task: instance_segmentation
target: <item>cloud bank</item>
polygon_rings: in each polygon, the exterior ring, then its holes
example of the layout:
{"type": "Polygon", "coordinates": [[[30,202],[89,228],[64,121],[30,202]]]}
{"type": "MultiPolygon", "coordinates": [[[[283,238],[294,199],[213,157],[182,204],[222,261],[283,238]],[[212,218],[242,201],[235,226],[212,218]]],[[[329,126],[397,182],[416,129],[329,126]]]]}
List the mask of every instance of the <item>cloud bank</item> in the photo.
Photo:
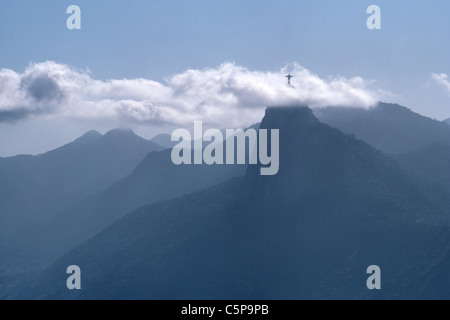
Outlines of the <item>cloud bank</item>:
{"type": "Polygon", "coordinates": [[[80,119],[118,120],[127,122],[152,123],[175,125],[188,125],[199,119],[211,125],[236,127],[260,121],[262,115],[266,106],[308,105],[313,108],[329,106],[339,106],[368,108],[375,105],[379,99],[378,92],[370,88],[371,83],[359,77],[352,78],[334,77],[324,79],[297,64],[275,72],[252,71],[232,63],[225,63],[216,68],[186,71],[167,78],[164,83],[142,78],[136,79],[96,80],[88,73],[63,64],[52,62],[30,64],[22,74],[8,69],[0,69],[0,122],[17,121],[31,116],[42,117],[66,117],[80,119]],[[288,85],[285,76],[288,71],[293,75],[292,86],[288,85]]]}
{"type": "Polygon", "coordinates": [[[442,73],[440,74],[433,73],[432,76],[432,80],[433,80],[439,85],[444,88],[449,92],[450,92],[450,82],[447,74],[442,73]]]}

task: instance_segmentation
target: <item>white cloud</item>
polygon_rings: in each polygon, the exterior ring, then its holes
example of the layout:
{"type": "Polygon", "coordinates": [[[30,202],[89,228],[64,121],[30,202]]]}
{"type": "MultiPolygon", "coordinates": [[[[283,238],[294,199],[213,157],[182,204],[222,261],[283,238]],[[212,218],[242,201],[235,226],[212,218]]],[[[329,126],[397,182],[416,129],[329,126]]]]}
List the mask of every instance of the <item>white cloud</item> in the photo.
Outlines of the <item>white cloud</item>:
{"type": "Polygon", "coordinates": [[[359,77],[349,79],[341,77],[332,77],[325,79],[294,63],[289,72],[294,76],[292,83],[293,87],[288,86],[286,78],[287,68],[276,72],[252,71],[231,63],[225,63],[216,68],[200,70],[190,70],[170,77],[163,83],[147,79],[96,80],[88,73],[54,62],[30,64],[22,74],[6,69],[0,70],[0,121],[10,121],[32,116],[61,117],[161,123],[173,125],[184,125],[191,124],[196,120],[202,120],[211,125],[232,127],[245,125],[260,121],[266,106],[307,105],[314,108],[329,106],[342,106],[367,108],[376,104],[379,99],[378,93],[370,88],[371,83],[359,77]]]}
{"type": "Polygon", "coordinates": [[[450,82],[447,74],[442,73],[440,74],[433,73],[432,76],[432,80],[433,80],[438,84],[443,87],[449,92],[450,92],[450,82]]]}

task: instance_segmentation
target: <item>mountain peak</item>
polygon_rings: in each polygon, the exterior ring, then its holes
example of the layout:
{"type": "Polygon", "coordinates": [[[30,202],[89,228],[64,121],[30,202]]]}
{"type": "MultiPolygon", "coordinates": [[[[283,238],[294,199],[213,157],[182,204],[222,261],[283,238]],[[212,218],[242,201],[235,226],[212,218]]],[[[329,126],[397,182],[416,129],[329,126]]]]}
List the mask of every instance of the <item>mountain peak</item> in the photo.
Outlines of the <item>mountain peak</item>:
{"type": "Polygon", "coordinates": [[[131,136],[136,136],[136,135],[133,130],[124,128],[117,128],[109,131],[104,135],[105,137],[112,136],[128,136],[133,135],[131,136]]]}
{"type": "Polygon", "coordinates": [[[130,129],[117,128],[109,131],[102,137],[106,140],[120,141],[141,140],[145,140],[144,139],[134,133],[134,131],[130,129]]]}
{"type": "Polygon", "coordinates": [[[103,136],[99,133],[100,132],[94,130],[90,130],[82,136],[75,141],[79,142],[83,142],[83,143],[95,141],[103,136]]]}
{"type": "Polygon", "coordinates": [[[302,123],[317,123],[318,121],[311,109],[305,106],[294,106],[290,107],[270,107],[266,109],[265,116],[261,124],[260,129],[270,129],[289,126],[297,126],[302,123]]]}
{"type": "Polygon", "coordinates": [[[104,135],[102,141],[107,145],[111,146],[120,145],[126,145],[131,148],[141,145],[146,145],[146,147],[153,151],[159,151],[164,149],[164,147],[157,145],[157,144],[138,135],[131,129],[122,129],[118,128],[120,129],[115,129],[111,130],[104,135]]]}

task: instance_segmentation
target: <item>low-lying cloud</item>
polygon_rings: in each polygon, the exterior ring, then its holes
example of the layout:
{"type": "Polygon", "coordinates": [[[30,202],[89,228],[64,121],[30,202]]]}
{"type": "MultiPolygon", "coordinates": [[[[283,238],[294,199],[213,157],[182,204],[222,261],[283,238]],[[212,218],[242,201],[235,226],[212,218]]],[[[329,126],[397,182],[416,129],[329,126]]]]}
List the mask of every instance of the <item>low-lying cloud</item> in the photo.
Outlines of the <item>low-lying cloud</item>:
{"type": "Polygon", "coordinates": [[[432,76],[432,80],[433,80],[439,85],[444,88],[449,92],[450,92],[450,81],[447,74],[442,73],[440,74],[433,73],[432,76]]]}
{"type": "Polygon", "coordinates": [[[186,125],[198,120],[217,126],[240,126],[259,121],[266,106],[308,105],[313,108],[329,106],[340,106],[366,108],[376,105],[379,98],[377,91],[371,89],[371,83],[359,77],[352,78],[332,77],[324,79],[297,64],[276,72],[253,71],[231,63],[225,63],[216,68],[211,68],[200,70],[190,70],[171,76],[162,83],[147,79],[122,79],[102,81],[94,79],[89,73],[72,68],[66,65],[53,62],[30,64],[22,74],[8,69],[0,69],[0,122],[17,121],[31,116],[66,117],[81,119],[93,119],[126,121],[175,125],[186,125]],[[288,85],[285,76],[288,71],[293,75],[292,86],[288,85]]]}

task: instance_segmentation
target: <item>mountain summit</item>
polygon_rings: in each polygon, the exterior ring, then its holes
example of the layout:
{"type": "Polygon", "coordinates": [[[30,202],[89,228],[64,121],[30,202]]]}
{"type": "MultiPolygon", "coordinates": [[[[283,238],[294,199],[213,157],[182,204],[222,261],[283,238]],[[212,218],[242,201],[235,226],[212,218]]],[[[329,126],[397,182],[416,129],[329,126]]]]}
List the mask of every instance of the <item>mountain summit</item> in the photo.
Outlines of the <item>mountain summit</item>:
{"type": "Polygon", "coordinates": [[[102,138],[102,134],[97,131],[93,130],[92,130],[90,131],[89,131],[79,138],[74,141],[77,143],[93,143],[98,140],[102,138]]]}

